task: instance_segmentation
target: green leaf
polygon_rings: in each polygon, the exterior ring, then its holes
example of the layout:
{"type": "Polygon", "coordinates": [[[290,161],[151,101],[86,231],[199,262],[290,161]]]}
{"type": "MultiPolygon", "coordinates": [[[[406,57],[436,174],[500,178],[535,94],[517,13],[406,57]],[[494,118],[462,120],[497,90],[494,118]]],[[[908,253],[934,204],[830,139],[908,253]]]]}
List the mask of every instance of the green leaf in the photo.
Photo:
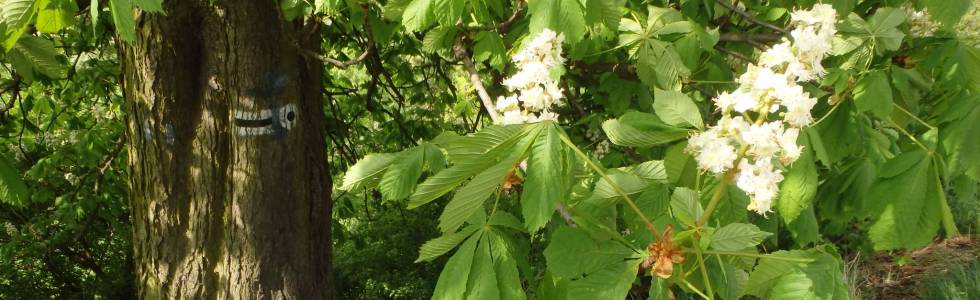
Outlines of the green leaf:
{"type": "Polygon", "coordinates": [[[705,258],[709,263],[709,274],[710,282],[715,286],[715,290],[722,300],[735,300],[740,299],[740,294],[744,286],[748,279],[748,273],[729,263],[719,262],[721,260],[711,260],[705,258]]]}
{"type": "Polygon", "coordinates": [[[589,200],[602,204],[610,204],[619,200],[621,196],[614,186],[619,187],[626,195],[631,196],[642,192],[650,185],[650,181],[636,175],[624,172],[620,170],[612,169],[605,173],[612,183],[601,177],[598,178],[592,195],[589,200]]]}
{"type": "Polygon", "coordinates": [[[644,40],[639,44],[638,49],[633,57],[636,61],[637,74],[641,81],[649,87],[653,88],[657,87],[668,90],[680,90],[681,84],[681,79],[685,79],[691,75],[691,71],[684,65],[683,60],[673,44],[650,38],[644,40]]]}
{"type": "Polygon", "coordinates": [[[481,208],[486,199],[490,197],[492,193],[496,191],[508,174],[512,172],[518,163],[518,159],[512,158],[505,160],[475,176],[471,181],[466,184],[453,196],[452,200],[448,203],[440,217],[440,222],[439,227],[444,232],[453,232],[467,219],[477,210],[481,208]]]}
{"type": "MultiPolygon", "coordinates": [[[[312,4],[304,0],[280,0],[280,11],[282,12],[283,18],[287,21],[291,21],[297,18],[311,13],[313,10],[312,4]]],[[[144,0],[134,0],[138,6],[140,1],[146,1],[144,0]]]]}
{"type": "Polygon", "coordinates": [[[34,17],[37,9],[35,0],[5,0],[0,8],[0,20],[6,25],[3,37],[4,37],[3,46],[5,50],[9,50],[15,45],[34,17]]]}
{"type": "Polygon", "coordinates": [[[760,243],[772,233],[761,231],[756,225],[743,223],[730,223],[716,230],[711,236],[711,248],[722,251],[735,251],[742,250],[747,248],[754,247],[760,243]]]}
{"type": "MultiPolygon", "coordinates": [[[[974,179],[980,181],[980,121],[980,105],[975,105],[969,112],[967,116],[957,121],[953,122],[942,130],[945,134],[942,143],[948,154],[947,163],[950,169],[958,172],[962,172],[974,179]]],[[[970,101],[975,101],[980,104],[980,98],[975,97],[970,101]]]]}
{"type": "Polygon", "coordinates": [[[19,170],[5,157],[0,157],[0,202],[8,204],[17,207],[21,207],[26,205],[29,199],[28,190],[26,185],[21,177],[19,170]]]}
{"type": "Polygon", "coordinates": [[[682,92],[676,91],[667,91],[654,88],[654,109],[658,117],[668,124],[678,126],[686,124],[700,129],[704,127],[700,112],[697,106],[692,99],[682,92]]]}
{"type": "Polygon", "coordinates": [[[97,33],[99,21],[99,16],[102,9],[101,8],[97,2],[95,3],[90,3],[89,8],[90,14],[90,18],[92,26],[93,35],[96,35],[97,33]]]}
{"type": "Polygon", "coordinates": [[[582,5],[580,1],[554,0],[537,0],[528,2],[528,14],[530,17],[529,34],[533,36],[547,28],[565,35],[565,40],[574,45],[581,41],[586,32],[585,16],[582,5]]]}
{"type": "Polygon", "coordinates": [[[490,230],[489,235],[490,247],[494,265],[494,270],[496,274],[497,288],[501,295],[501,299],[526,299],[525,291],[522,286],[522,281],[518,271],[517,250],[516,243],[509,237],[500,233],[496,230],[490,230]]]}
{"type": "Polygon", "coordinates": [[[466,0],[415,0],[405,5],[404,1],[399,1],[393,5],[386,6],[386,12],[397,13],[401,12],[401,20],[407,31],[415,32],[422,31],[436,24],[454,28],[457,21],[462,15],[465,9],[466,0]]]}
{"type": "Polygon", "coordinates": [[[374,154],[369,154],[360,160],[345,173],[342,185],[340,189],[348,191],[356,190],[362,188],[371,188],[378,184],[378,181],[382,179],[383,174],[398,155],[383,153],[378,153],[374,154]]]}
{"type": "Polygon", "coordinates": [[[456,35],[456,28],[452,26],[439,26],[427,32],[422,41],[422,50],[428,52],[435,52],[452,49],[451,48],[456,35]]]}
{"type": "Polygon", "coordinates": [[[422,145],[404,150],[394,157],[384,173],[379,184],[379,188],[385,200],[400,200],[409,196],[416,185],[421,174],[426,157],[426,152],[425,147],[430,144],[422,144],[422,145]]]}
{"type": "Polygon", "coordinates": [[[687,141],[671,145],[667,150],[664,159],[664,163],[668,178],[670,183],[678,186],[693,187],[698,173],[696,161],[692,156],[684,151],[687,141]]]}
{"type": "MultiPolygon", "coordinates": [[[[162,6],[163,0],[133,0],[133,3],[138,7],[144,11],[149,12],[160,12],[160,13],[164,12],[162,6]]],[[[301,0],[281,0],[283,3],[293,1],[298,2],[302,2],[307,3],[307,1],[301,0]]]]}
{"type": "Polygon", "coordinates": [[[490,65],[499,70],[503,70],[504,64],[508,62],[506,55],[507,51],[502,38],[501,35],[495,32],[487,31],[483,31],[475,34],[475,43],[473,51],[473,61],[478,62],[489,61],[490,65]]]}
{"type": "Polygon", "coordinates": [[[113,21],[115,25],[117,33],[122,40],[126,42],[131,43],[135,41],[136,31],[136,27],[133,13],[133,3],[129,0],[109,0],[110,4],[110,9],[113,21]]]}
{"type": "Polygon", "coordinates": [[[839,256],[831,245],[808,250],[778,251],[764,256],[750,275],[742,293],[772,299],[848,299],[847,287],[843,281],[843,275],[839,256]]]}
{"type": "Polygon", "coordinates": [[[11,50],[10,54],[19,55],[26,61],[30,62],[31,68],[35,73],[43,74],[45,76],[52,79],[57,79],[65,77],[67,72],[67,68],[57,60],[59,54],[50,40],[34,36],[25,36],[18,41],[11,50]]]}
{"type": "Polygon", "coordinates": [[[814,207],[811,206],[806,209],[793,221],[786,224],[786,228],[790,233],[796,243],[797,246],[802,247],[810,243],[816,242],[820,240],[819,225],[814,211],[814,207]]]}
{"type": "Polygon", "coordinates": [[[528,231],[533,234],[539,229],[545,226],[555,211],[557,203],[565,203],[568,190],[560,179],[571,176],[570,171],[565,167],[567,158],[560,138],[559,128],[550,123],[540,134],[531,148],[529,157],[527,161],[527,173],[521,200],[521,206],[523,215],[528,231]]]}
{"type": "Polygon", "coordinates": [[[882,7],[877,9],[874,15],[870,18],[868,22],[872,30],[878,30],[888,28],[893,28],[901,24],[905,21],[905,13],[900,9],[889,7],[882,7]]]}
{"type": "Polygon", "coordinates": [[[645,179],[651,180],[662,183],[667,183],[668,179],[667,173],[664,164],[663,160],[652,160],[635,165],[619,168],[621,171],[635,175],[645,179]]]}
{"type": "Polygon", "coordinates": [[[445,299],[450,300],[463,299],[467,289],[467,284],[473,264],[474,253],[482,234],[470,236],[447,262],[440,275],[433,294],[432,299],[445,299]]]}
{"type": "Polygon", "coordinates": [[[647,113],[635,112],[629,112],[616,119],[607,120],[603,123],[602,127],[611,142],[617,145],[635,147],[649,147],[667,143],[687,137],[689,133],[689,130],[668,125],[659,120],[656,116],[647,113]]]}
{"type": "Polygon", "coordinates": [[[876,45],[880,45],[880,47],[875,47],[876,53],[881,54],[886,50],[892,51],[900,49],[901,42],[905,35],[903,32],[896,27],[905,21],[905,13],[900,9],[888,7],[883,7],[878,9],[874,15],[869,19],[868,24],[875,41],[876,45]]]}
{"type": "Polygon", "coordinates": [[[595,241],[582,231],[566,227],[561,227],[553,233],[551,241],[544,251],[547,266],[552,275],[559,279],[572,280],[568,284],[568,299],[624,299],[636,276],[639,263],[641,259],[635,258],[632,250],[613,240],[595,241]]]}
{"type": "Polygon", "coordinates": [[[39,32],[50,33],[56,33],[62,29],[74,24],[75,20],[74,16],[77,12],[78,8],[74,1],[66,0],[41,0],[37,2],[39,9],[35,26],[39,32]]]}
{"type": "Polygon", "coordinates": [[[464,181],[474,175],[492,166],[501,160],[526,133],[518,126],[493,126],[485,129],[473,136],[454,139],[448,146],[449,158],[455,163],[452,167],[443,170],[428,178],[418,186],[415,192],[410,198],[408,205],[410,209],[423,205],[447,193],[464,181]]]}
{"type": "Polygon", "coordinates": [[[776,210],[787,224],[793,222],[800,214],[803,211],[810,207],[816,194],[818,183],[818,177],[815,160],[813,152],[808,144],[808,135],[805,131],[798,139],[805,145],[801,156],[792,165],[786,175],[784,180],[780,183],[779,194],[775,204],[776,210]]]}
{"type": "Polygon", "coordinates": [[[430,261],[450,251],[471,235],[481,228],[475,225],[471,225],[458,232],[450,233],[428,241],[420,247],[419,255],[415,262],[430,261]]]}
{"type": "Polygon", "coordinates": [[[932,183],[934,174],[930,156],[921,151],[907,152],[887,162],[882,168],[881,175],[866,197],[870,201],[874,201],[870,211],[878,214],[868,231],[869,236],[876,250],[886,250],[902,248],[911,249],[920,247],[929,243],[938,230],[941,212],[939,193],[944,192],[932,183]],[[909,166],[909,161],[915,162],[909,166]]]}
{"type": "Polygon", "coordinates": [[[854,90],[854,101],[857,107],[860,112],[870,111],[880,118],[888,118],[893,108],[892,90],[886,74],[882,71],[876,71],[862,78],[857,83],[854,90]]]}
{"type": "Polygon", "coordinates": [[[405,27],[407,31],[417,32],[428,28],[436,21],[436,17],[433,11],[433,0],[414,0],[405,8],[402,17],[402,23],[405,27]]]}
{"type": "Polygon", "coordinates": [[[950,28],[956,25],[960,20],[963,15],[970,11],[971,5],[978,5],[975,0],[922,0],[921,2],[928,11],[930,16],[935,20],[940,22],[945,27],[950,28]]]}
{"type": "Polygon", "coordinates": [[[693,226],[703,213],[703,210],[699,201],[698,192],[684,187],[679,187],[674,189],[670,204],[675,219],[684,225],[693,226]]]}
{"type": "Polygon", "coordinates": [[[619,29],[620,19],[623,13],[622,9],[626,0],[586,0],[585,5],[586,20],[591,24],[600,23],[610,30],[615,30],[619,29]]]}
{"type": "MultiPolygon", "coordinates": [[[[643,214],[649,219],[655,219],[669,212],[670,192],[666,184],[650,184],[644,191],[634,198],[634,202],[643,214]]],[[[645,225],[633,210],[628,209],[623,211],[623,219],[630,228],[639,232],[645,231],[645,225]]]]}
{"type": "Polygon", "coordinates": [[[467,290],[465,295],[462,299],[490,299],[488,300],[500,299],[496,273],[494,270],[494,262],[492,257],[489,239],[488,235],[483,235],[477,248],[474,254],[473,264],[467,284],[467,290]]]}

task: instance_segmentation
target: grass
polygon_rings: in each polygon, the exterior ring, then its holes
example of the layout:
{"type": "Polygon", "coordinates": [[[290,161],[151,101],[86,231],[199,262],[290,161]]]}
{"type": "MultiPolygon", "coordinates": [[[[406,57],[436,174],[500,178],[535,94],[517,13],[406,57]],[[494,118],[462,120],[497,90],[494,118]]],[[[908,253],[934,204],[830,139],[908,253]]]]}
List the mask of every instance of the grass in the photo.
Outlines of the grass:
{"type": "Polygon", "coordinates": [[[973,263],[967,264],[957,264],[947,269],[944,274],[937,274],[933,277],[927,277],[920,285],[921,295],[922,299],[980,299],[980,262],[974,261],[973,263]]]}

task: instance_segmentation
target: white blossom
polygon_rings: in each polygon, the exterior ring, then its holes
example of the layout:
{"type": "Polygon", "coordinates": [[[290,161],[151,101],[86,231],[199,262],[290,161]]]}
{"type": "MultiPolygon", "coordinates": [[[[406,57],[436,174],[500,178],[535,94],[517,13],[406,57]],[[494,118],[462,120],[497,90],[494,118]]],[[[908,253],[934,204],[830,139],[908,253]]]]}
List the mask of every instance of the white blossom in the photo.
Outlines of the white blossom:
{"type": "Polygon", "coordinates": [[[798,138],[799,132],[799,128],[788,128],[776,137],[781,150],[780,162],[786,165],[791,164],[797,160],[801,154],[803,147],[798,145],[796,142],[798,138]]]}
{"type": "Polygon", "coordinates": [[[741,161],[739,167],[739,172],[736,181],[736,185],[750,196],[750,203],[747,208],[763,215],[771,210],[771,205],[772,201],[778,193],[778,185],[784,178],[779,170],[774,168],[770,159],[766,158],[750,163],[746,160],[741,161]]]}
{"type": "Polygon", "coordinates": [[[931,36],[939,29],[940,25],[939,23],[933,21],[927,9],[919,10],[915,10],[911,5],[907,4],[902,7],[906,15],[909,26],[909,31],[912,36],[919,37],[926,37],[931,36]]]}
{"type": "Polygon", "coordinates": [[[742,132],[740,136],[743,142],[750,146],[748,150],[749,154],[758,159],[766,157],[770,157],[778,153],[780,149],[778,142],[776,138],[782,130],[782,123],[778,122],[769,122],[761,124],[753,124],[746,130],[742,132]]]}
{"type": "Polygon", "coordinates": [[[737,156],[736,150],[729,142],[728,138],[720,136],[719,129],[715,127],[699,134],[692,136],[689,140],[688,149],[693,149],[697,154],[696,159],[700,168],[716,174],[720,174],[731,168],[737,156]]]}
{"type": "Polygon", "coordinates": [[[530,123],[557,119],[558,114],[550,110],[552,106],[561,105],[562,91],[556,79],[552,77],[553,71],[565,62],[561,56],[563,39],[563,34],[558,34],[551,30],[546,29],[525,44],[524,48],[513,56],[512,60],[519,69],[516,73],[503,81],[503,85],[510,91],[515,93],[510,96],[499,98],[495,108],[503,114],[500,124],[513,124],[530,123]]]}
{"type": "Polygon", "coordinates": [[[689,138],[686,150],[697,159],[699,169],[718,175],[734,171],[736,185],[751,197],[748,209],[764,215],[771,210],[773,200],[779,194],[779,184],[784,178],[781,170],[795,162],[801,155],[803,147],[797,144],[800,128],[814,123],[811,111],[818,101],[804,90],[800,83],[818,79],[826,73],[820,61],[830,53],[833,39],[835,34],[836,12],[830,5],[818,4],[809,10],[795,11],[791,14],[793,30],[790,34],[791,40],[787,39],[762,53],[757,64],[750,64],[744,73],[737,77],[738,88],[730,92],[723,92],[712,100],[722,115],[717,123],[701,133],[694,134],[689,138]]]}

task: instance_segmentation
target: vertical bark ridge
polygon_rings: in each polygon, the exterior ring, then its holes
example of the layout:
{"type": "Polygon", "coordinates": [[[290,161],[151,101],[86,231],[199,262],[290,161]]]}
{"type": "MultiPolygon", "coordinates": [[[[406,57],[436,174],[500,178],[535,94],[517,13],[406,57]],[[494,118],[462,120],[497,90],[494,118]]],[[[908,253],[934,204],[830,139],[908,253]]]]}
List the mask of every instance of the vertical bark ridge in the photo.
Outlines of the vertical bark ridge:
{"type": "MultiPolygon", "coordinates": [[[[330,179],[327,169],[320,97],[322,67],[318,61],[304,61],[290,43],[298,24],[281,21],[275,1],[221,1],[211,5],[208,0],[165,1],[167,15],[143,15],[139,24],[137,42],[122,48],[124,90],[127,100],[129,134],[135,138],[129,148],[132,214],[134,225],[134,254],[140,297],[151,299],[325,299],[332,293],[330,266],[330,179]],[[278,135],[238,136],[233,120],[235,111],[255,112],[278,109],[289,103],[298,107],[294,127],[278,135]],[[265,93],[269,85],[284,82],[281,92],[265,93]]],[[[308,44],[319,49],[319,39],[308,44]]]]}

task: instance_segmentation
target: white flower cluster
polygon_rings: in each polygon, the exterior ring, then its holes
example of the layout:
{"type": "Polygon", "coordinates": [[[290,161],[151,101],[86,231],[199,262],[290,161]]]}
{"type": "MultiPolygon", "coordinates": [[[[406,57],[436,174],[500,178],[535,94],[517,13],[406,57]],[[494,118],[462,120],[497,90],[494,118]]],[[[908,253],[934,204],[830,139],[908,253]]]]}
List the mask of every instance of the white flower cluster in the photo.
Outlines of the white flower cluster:
{"type": "Polygon", "coordinates": [[[772,201],[778,193],[778,185],[783,179],[782,171],[776,165],[788,166],[798,159],[803,149],[796,142],[800,128],[814,122],[809,110],[818,102],[797,83],[818,79],[826,73],[820,62],[831,50],[831,45],[835,32],[836,12],[830,5],[818,4],[810,10],[792,12],[791,17],[795,28],[790,34],[794,39],[776,45],[762,53],[758,64],[749,65],[746,72],[738,78],[739,89],[718,95],[713,101],[723,116],[717,124],[689,138],[687,151],[695,155],[699,168],[720,176],[729,171],[734,172],[736,185],[750,196],[751,200],[748,209],[763,215],[771,210],[772,201]],[[781,112],[782,119],[770,118],[770,114],[781,112]]]}
{"type": "Polygon", "coordinates": [[[561,55],[564,36],[546,28],[532,40],[527,43],[524,48],[511,59],[520,70],[502,82],[508,90],[515,93],[507,97],[500,96],[496,103],[496,109],[502,113],[501,124],[512,124],[531,123],[557,119],[558,115],[551,110],[552,105],[560,105],[563,97],[563,91],[558,85],[558,81],[552,76],[552,72],[560,67],[565,62],[561,55]]]}
{"type": "Polygon", "coordinates": [[[930,15],[926,9],[921,10],[917,10],[908,3],[902,6],[902,8],[906,15],[908,23],[910,27],[910,35],[917,37],[926,37],[931,36],[939,29],[940,25],[938,22],[933,21],[930,15]]]}

